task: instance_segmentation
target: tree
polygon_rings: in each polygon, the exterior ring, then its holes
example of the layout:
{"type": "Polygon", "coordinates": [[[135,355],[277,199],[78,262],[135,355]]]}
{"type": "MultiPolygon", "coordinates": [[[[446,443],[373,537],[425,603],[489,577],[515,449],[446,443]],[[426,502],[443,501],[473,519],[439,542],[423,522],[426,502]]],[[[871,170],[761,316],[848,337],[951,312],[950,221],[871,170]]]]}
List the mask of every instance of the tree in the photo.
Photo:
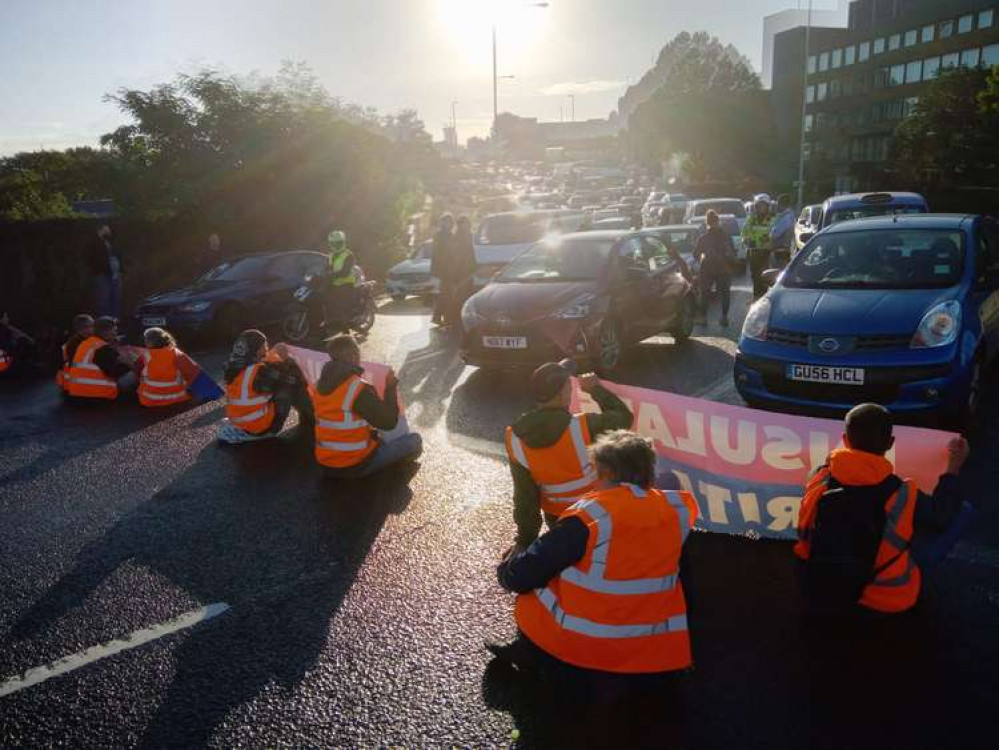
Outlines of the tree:
{"type": "Polygon", "coordinates": [[[695,181],[712,180],[734,180],[766,174],[773,164],[771,143],[774,130],[770,106],[759,79],[742,57],[706,33],[689,34],[684,31],[665,47],[659,61],[669,60],[668,69],[655,93],[636,108],[629,121],[629,141],[632,154],[638,161],[654,166],[682,153],[688,177],[695,181]]]}
{"type": "Polygon", "coordinates": [[[934,184],[941,187],[967,186],[990,187],[999,186],[999,145],[996,141],[996,134],[999,130],[999,69],[957,68],[943,73],[927,89],[910,116],[901,122],[894,134],[891,159],[894,172],[905,182],[917,185],[934,184]]]}

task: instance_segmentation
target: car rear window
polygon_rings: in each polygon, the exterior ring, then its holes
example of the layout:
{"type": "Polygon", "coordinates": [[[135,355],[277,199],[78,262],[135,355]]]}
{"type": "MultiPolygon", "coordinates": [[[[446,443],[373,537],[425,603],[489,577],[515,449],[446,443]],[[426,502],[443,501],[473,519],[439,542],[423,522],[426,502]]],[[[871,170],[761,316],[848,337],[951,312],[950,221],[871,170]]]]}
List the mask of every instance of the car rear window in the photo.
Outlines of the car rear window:
{"type": "Polygon", "coordinates": [[[842,232],[817,236],[792,262],[782,280],[783,286],[794,288],[857,288],[902,289],[943,288],[953,286],[960,281],[964,259],[964,234],[958,231],[921,229],[900,231],[888,229],[842,232]]]}
{"type": "Polygon", "coordinates": [[[545,282],[594,280],[600,277],[607,264],[614,240],[579,238],[565,240],[555,238],[537,243],[516,257],[494,280],[500,282],[545,282]]]}
{"type": "MultiPolygon", "coordinates": [[[[841,222],[851,220],[884,216],[925,213],[925,209],[920,206],[912,205],[872,204],[849,208],[831,209],[828,215],[828,221],[824,224],[827,226],[841,222]]],[[[821,221],[821,213],[817,221],[821,221]]]]}
{"type": "Polygon", "coordinates": [[[536,242],[544,235],[546,224],[545,220],[537,216],[499,215],[485,218],[480,225],[477,234],[476,243],[482,245],[499,245],[522,244],[536,242]]]}
{"type": "Polygon", "coordinates": [[[207,273],[203,279],[213,281],[240,281],[257,278],[264,276],[274,258],[269,257],[249,257],[221,264],[207,273]]]}
{"type": "Polygon", "coordinates": [[[716,201],[708,201],[698,202],[694,209],[694,216],[705,216],[708,210],[713,210],[719,214],[729,214],[741,218],[746,216],[745,208],[741,201],[735,200],[718,200],[716,201]]]}

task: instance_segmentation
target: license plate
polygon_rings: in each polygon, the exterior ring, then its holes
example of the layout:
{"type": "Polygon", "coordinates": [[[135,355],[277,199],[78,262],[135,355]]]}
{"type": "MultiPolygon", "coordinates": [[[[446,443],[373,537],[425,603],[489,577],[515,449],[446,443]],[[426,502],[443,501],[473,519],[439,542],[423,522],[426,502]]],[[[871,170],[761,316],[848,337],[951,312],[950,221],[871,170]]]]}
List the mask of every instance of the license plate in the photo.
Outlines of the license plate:
{"type": "Polygon", "coordinates": [[[506,349],[528,349],[527,337],[507,336],[483,336],[483,346],[487,348],[506,349]]]}
{"type": "Polygon", "coordinates": [[[163,317],[142,317],[142,324],[145,326],[166,326],[166,319],[163,317]]]}
{"type": "Polygon", "coordinates": [[[787,378],[791,380],[807,382],[839,384],[844,385],[863,385],[865,380],[865,371],[861,368],[800,364],[792,364],[787,366],[787,378]]]}

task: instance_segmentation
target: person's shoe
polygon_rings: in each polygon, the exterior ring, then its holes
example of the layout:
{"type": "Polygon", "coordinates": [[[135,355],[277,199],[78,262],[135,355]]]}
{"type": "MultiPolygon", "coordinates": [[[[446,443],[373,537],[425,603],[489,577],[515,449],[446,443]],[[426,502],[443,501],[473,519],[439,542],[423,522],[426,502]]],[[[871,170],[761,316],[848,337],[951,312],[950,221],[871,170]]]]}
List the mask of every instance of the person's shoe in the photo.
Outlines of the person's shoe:
{"type": "Polygon", "coordinates": [[[517,638],[507,644],[494,641],[489,641],[485,644],[488,651],[500,662],[524,670],[535,669],[539,666],[538,656],[531,645],[522,638],[517,638]]]}
{"type": "Polygon", "coordinates": [[[725,328],[729,327],[730,323],[728,318],[723,316],[720,320],[720,325],[725,328]]]}

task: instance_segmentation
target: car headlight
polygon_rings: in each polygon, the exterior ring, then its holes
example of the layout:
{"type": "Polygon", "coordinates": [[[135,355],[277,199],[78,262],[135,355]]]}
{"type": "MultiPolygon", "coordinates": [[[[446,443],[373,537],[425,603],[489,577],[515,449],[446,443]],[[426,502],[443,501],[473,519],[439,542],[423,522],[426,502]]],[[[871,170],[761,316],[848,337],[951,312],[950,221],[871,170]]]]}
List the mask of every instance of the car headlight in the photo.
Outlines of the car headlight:
{"type": "Polygon", "coordinates": [[[556,319],[571,320],[576,320],[583,319],[589,316],[592,310],[592,304],[594,299],[591,295],[577,300],[571,304],[553,313],[551,317],[556,319]]]}
{"type": "Polygon", "coordinates": [[[910,344],[910,348],[935,348],[949,345],[957,339],[961,326],[961,306],[959,302],[952,300],[937,305],[930,309],[923,317],[910,344]]]}
{"type": "Polygon", "coordinates": [[[474,307],[471,297],[463,306],[461,312],[461,319],[463,328],[467,332],[472,330],[482,321],[482,317],[478,314],[474,307]]]}
{"type": "Polygon", "coordinates": [[[179,306],[178,311],[182,313],[198,313],[203,312],[210,307],[211,303],[207,301],[198,301],[189,303],[179,306]]]}
{"type": "Polygon", "coordinates": [[[771,306],[769,298],[765,296],[752,305],[748,312],[743,325],[742,336],[747,338],[761,341],[766,339],[771,306]]]}

